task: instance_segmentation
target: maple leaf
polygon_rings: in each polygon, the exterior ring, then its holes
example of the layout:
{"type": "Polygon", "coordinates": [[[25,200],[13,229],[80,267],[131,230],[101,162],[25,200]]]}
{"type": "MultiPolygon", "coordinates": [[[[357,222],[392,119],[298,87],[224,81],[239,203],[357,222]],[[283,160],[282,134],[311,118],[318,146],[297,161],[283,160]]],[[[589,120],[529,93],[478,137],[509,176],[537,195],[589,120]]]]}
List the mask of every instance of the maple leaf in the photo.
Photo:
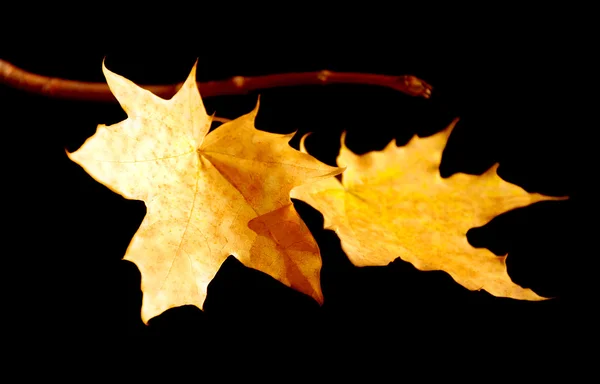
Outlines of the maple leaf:
{"type": "MultiPolygon", "coordinates": [[[[336,164],[347,167],[342,176],[342,182],[333,177],[295,188],[291,193],[292,197],[305,201],[323,214],[326,228],[334,229],[341,240],[342,247],[353,264],[359,266],[386,265],[398,257],[413,264],[419,270],[442,270],[450,274],[455,281],[470,290],[483,289],[495,296],[527,300],[543,300],[541,296],[512,282],[506,270],[506,256],[498,257],[487,249],[471,247],[465,235],[470,228],[481,226],[503,212],[544,200],[559,200],[567,197],[552,197],[526,191],[501,179],[497,174],[498,163],[480,176],[458,173],[444,179],[440,175],[439,170],[443,149],[452,130],[458,120],[454,120],[445,130],[426,138],[413,137],[403,148],[391,142],[381,151],[373,151],[360,156],[353,153],[344,145],[345,132],[336,164]]],[[[303,136],[301,150],[306,153],[303,136]]]]}
{"type": "Polygon", "coordinates": [[[195,81],[196,63],[180,90],[169,100],[163,99],[108,70],[103,63],[103,71],[109,86],[129,118],[110,126],[99,125],[96,132],[76,152],[66,154],[96,180],[128,199],[142,200],[146,203],[147,213],[129,245],[124,258],[135,263],[141,271],[143,297],[142,318],[145,322],[169,308],[189,304],[202,308],[207,292],[207,287],[226,258],[232,254],[247,266],[265,272],[281,282],[323,303],[320,285],[321,258],[317,244],[292,205],[289,194],[292,188],[310,180],[339,173],[341,169],[328,166],[307,154],[294,149],[287,144],[294,134],[274,134],[258,130],[253,126],[259,103],[252,112],[222,125],[208,134],[212,118],[207,115],[195,81]]]}

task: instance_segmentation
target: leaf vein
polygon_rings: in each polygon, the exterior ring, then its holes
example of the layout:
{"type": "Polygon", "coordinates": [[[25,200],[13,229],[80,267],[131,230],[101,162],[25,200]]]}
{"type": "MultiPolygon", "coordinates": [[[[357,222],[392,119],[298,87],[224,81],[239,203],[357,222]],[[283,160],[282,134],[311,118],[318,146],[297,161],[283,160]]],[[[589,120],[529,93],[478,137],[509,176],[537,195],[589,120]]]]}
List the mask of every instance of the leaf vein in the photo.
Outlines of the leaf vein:
{"type": "MultiPolygon", "coordinates": [[[[176,259],[179,256],[182,244],[187,233],[195,207],[198,189],[198,183],[200,179],[199,174],[200,176],[200,169],[199,167],[196,173],[196,179],[193,197],[189,215],[182,235],[179,243],[175,252],[173,259],[165,277],[163,283],[159,289],[161,292],[171,272],[176,259]]],[[[191,260],[188,254],[188,258],[191,264],[191,260]]]]}
{"type": "Polygon", "coordinates": [[[213,153],[231,157],[238,159],[267,164],[275,164],[292,167],[297,168],[314,170],[319,168],[314,168],[310,167],[295,165],[297,164],[292,164],[284,163],[276,161],[267,161],[254,159],[250,159],[230,154],[226,153],[219,152],[213,151],[203,151],[201,152],[206,154],[210,153],[213,153]]]}
{"type": "Polygon", "coordinates": [[[196,151],[192,151],[194,150],[181,154],[171,156],[167,156],[158,158],[150,159],[139,160],[129,161],[119,161],[107,160],[91,159],[92,161],[101,162],[111,163],[130,164],[145,162],[158,161],[169,159],[176,158],[188,155],[193,153],[196,151]]]}

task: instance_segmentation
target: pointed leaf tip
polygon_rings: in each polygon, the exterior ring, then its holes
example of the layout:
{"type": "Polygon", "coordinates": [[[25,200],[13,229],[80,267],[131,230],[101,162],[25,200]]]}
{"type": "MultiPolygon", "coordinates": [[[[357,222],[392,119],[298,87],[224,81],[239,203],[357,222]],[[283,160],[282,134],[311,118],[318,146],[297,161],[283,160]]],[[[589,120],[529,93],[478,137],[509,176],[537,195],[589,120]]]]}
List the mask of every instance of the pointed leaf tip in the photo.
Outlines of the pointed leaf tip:
{"type": "Polygon", "coordinates": [[[261,95],[260,94],[257,96],[257,100],[256,105],[254,109],[256,111],[258,111],[260,104],[261,95]]]}
{"type": "Polygon", "coordinates": [[[300,151],[304,153],[308,153],[305,146],[305,141],[308,136],[312,134],[312,132],[308,132],[301,137],[299,145],[300,151]]]}
{"type": "Polygon", "coordinates": [[[495,176],[497,175],[497,171],[499,167],[500,163],[496,162],[486,171],[481,175],[484,176],[495,176]]]}
{"type": "Polygon", "coordinates": [[[458,122],[460,121],[460,117],[455,117],[450,124],[448,128],[451,129],[453,129],[458,122]]]}
{"type": "Polygon", "coordinates": [[[197,66],[199,60],[197,58],[194,63],[190,71],[188,78],[193,78],[194,82],[196,82],[197,66]]]}
{"type": "Polygon", "coordinates": [[[258,95],[257,101],[255,107],[245,116],[247,116],[254,122],[258,113],[258,112],[260,105],[260,95],[258,95]]]}
{"type": "MultiPolygon", "coordinates": [[[[442,137],[446,139],[446,141],[454,130],[456,126],[460,119],[457,117],[452,120],[445,128],[431,136],[429,137],[442,137]]],[[[417,137],[417,135],[414,136],[417,137]]]]}
{"type": "Polygon", "coordinates": [[[186,79],[179,90],[177,91],[176,96],[182,89],[186,88],[198,90],[196,78],[198,59],[197,59],[191,69],[186,79]]]}
{"type": "Polygon", "coordinates": [[[347,131],[343,131],[341,134],[340,138],[340,142],[341,148],[347,149],[346,143],[347,131]]]}

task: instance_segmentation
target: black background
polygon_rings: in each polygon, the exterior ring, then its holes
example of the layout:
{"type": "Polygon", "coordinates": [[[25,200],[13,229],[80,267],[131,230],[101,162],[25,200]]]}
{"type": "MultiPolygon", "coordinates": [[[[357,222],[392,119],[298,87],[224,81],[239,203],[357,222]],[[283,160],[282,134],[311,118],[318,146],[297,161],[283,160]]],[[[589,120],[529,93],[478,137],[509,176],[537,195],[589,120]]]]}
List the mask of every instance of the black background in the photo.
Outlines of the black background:
{"type": "Polygon", "coordinates": [[[292,145],[306,132],[314,132],[307,140],[308,151],[333,166],[341,132],[346,130],[349,148],[358,153],[380,149],[395,137],[403,145],[414,133],[424,137],[445,128],[455,116],[461,118],[446,147],[440,171],[444,177],[457,172],[479,174],[498,161],[500,176],[532,192],[571,197],[569,201],[545,202],[507,213],[466,234],[473,246],[489,248],[498,255],[509,253],[508,268],[513,281],[555,299],[543,302],[523,302],[467,291],[441,272],[421,272],[399,259],[385,267],[354,268],[348,261],[335,234],[322,229],[322,215],[300,201],[294,203],[319,243],[323,257],[322,284],[326,303],[320,308],[315,302],[229,257],[210,285],[204,311],[191,307],[174,308],[144,324],[140,320],[140,274],[135,265],[121,259],[146,210],[142,202],[125,200],[95,181],[66,157],[65,150],[74,151],[95,131],[97,123],[111,124],[126,118],[119,105],[50,99],[0,87],[9,173],[14,183],[6,187],[15,197],[5,210],[18,212],[13,222],[14,256],[28,264],[20,284],[30,329],[50,352],[62,344],[81,359],[135,367],[167,357],[189,356],[204,373],[216,370],[214,362],[258,361],[265,371],[276,355],[296,372],[314,366],[333,367],[340,356],[342,371],[350,372],[368,359],[386,356],[398,366],[408,357],[430,361],[437,359],[507,359],[515,363],[535,357],[550,359],[582,351],[595,337],[592,315],[596,257],[591,192],[593,112],[592,93],[595,77],[587,32],[536,19],[527,18],[465,27],[465,34],[452,33],[458,21],[431,27],[429,39],[417,28],[404,33],[388,22],[366,32],[355,24],[321,31],[308,22],[300,33],[283,34],[279,28],[238,28],[232,38],[223,27],[192,40],[174,44],[175,32],[163,31],[165,38],[137,47],[135,38],[124,38],[127,49],[116,49],[114,45],[43,36],[3,49],[2,58],[33,73],[78,80],[104,82],[100,64],[105,56],[107,67],[139,84],[174,83],[184,80],[198,57],[198,81],[286,72],[322,70],[415,75],[435,86],[432,100],[413,98],[388,89],[354,85],[294,87],[204,99],[208,112],[232,119],[251,110],[261,94],[257,128],[273,132],[299,132],[292,145]],[[34,279],[34,270],[43,272],[34,279]]]}

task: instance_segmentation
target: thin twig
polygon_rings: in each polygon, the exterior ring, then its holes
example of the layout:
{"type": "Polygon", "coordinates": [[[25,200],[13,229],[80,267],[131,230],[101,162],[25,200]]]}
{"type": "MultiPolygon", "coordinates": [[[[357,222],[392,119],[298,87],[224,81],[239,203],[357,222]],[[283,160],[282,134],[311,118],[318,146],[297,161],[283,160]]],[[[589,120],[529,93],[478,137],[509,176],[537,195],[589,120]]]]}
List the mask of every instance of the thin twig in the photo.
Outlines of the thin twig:
{"type": "MultiPolygon", "coordinates": [[[[279,87],[307,85],[352,84],[372,85],[391,88],[409,95],[427,98],[431,96],[432,87],[424,81],[414,76],[408,75],[396,76],[360,73],[343,73],[324,70],[313,72],[274,74],[250,77],[236,76],[226,80],[212,81],[197,83],[203,97],[244,94],[255,90],[279,87]]],[[[102,102],[115,102],[114,97],[106,83],[83,82],[44,76],[28,72],[0,59],[0,83],[28,92],[56,98],[102,102]]],[[[183,83],[168,85],[141,85],[142,87],[163,98],[169,98],[173,96],[183,83]]]]}

